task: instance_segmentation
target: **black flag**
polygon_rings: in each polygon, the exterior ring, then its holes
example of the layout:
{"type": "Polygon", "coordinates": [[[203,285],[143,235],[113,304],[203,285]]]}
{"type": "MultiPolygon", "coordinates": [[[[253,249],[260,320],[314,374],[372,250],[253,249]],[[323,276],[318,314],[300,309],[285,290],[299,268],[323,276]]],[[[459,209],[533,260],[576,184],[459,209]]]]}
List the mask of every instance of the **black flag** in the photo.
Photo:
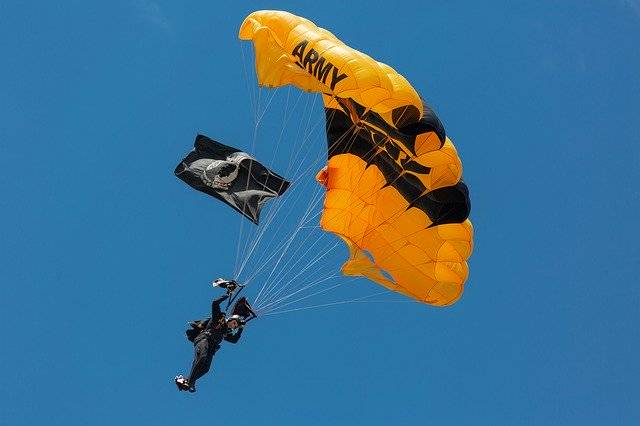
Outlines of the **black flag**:
{"type": "Polygon", "coordinates": [[[254,223],[258,224],[261,209],[268,200],[284,193],[288,187],[290,183],[282,177],[268,169],[248,154],[237,149],[217,142],[203,135],[197,135],[194,145],[195,149],[190,152],[175,169],[175,175],[192,187],[210,195],[226,203],[241,213],[254,223]]]}

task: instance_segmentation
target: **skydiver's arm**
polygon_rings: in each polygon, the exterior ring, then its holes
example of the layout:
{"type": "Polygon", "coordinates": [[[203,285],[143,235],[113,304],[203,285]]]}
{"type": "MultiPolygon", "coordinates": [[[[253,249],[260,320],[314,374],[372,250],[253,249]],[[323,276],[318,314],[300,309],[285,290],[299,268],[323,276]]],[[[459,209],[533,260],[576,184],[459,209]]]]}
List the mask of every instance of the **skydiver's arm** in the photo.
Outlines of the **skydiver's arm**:
{"type": "Polygon", "coordinates": [[[230,296],[227,294],[223,295],[218,298],[213,300],[212,303],[212,319],[217,319],[220,315],[222,312],[220,308],[220,304],[226,300],[230,296]]]}
{"type": "Polygon", "coordinates": [[[227,341],[231,343],[237,343],[241,336],[243,331],[243,328],[239,328],[237,332],[234,334],[227,335],[223,338],[227,341]]]}

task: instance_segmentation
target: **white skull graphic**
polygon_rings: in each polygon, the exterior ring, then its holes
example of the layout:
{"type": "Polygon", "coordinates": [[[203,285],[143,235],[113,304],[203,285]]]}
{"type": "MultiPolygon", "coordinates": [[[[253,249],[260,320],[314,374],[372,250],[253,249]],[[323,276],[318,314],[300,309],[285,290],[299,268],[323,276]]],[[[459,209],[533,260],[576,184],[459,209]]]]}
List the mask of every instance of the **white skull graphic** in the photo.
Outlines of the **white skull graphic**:
{"type": "Polygon", "coordinates": [[[217,160],[213,160],[210,164],[207,165],[202,174],[202,179],[205,184],[215,189],[227,190],[233,182],[238,176],[239,165],[237,163],[233,162],[217,160]]]}

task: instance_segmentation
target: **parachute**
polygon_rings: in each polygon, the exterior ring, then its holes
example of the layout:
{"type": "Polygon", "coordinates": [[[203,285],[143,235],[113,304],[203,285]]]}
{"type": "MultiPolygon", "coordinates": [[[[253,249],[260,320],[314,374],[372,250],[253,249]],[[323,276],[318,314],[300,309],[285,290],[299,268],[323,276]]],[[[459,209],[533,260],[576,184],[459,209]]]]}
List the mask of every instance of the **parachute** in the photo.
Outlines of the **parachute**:
{"type": "Polygon", "coordinates": [[[339,236],[349,248],[349,258],[342,267],[343,274],[366,277],[387,288],[431,305],[444,306],[454,303],[461,295],[469,272],[467,261],[472,252],[473,228],[469,220],[470,204],[468,189],[462,180],[462,163],[453,144],[446,134],[443,124],[406,79],[392,68],[344,44],[330,32],[301,17],[282,11],[257,11],[246,17],[239,30],[240,39],[252,41],[255,49],[255,65],[259,85],[268,87],[295,86],[305,91],[322,93],[326,118],[327,166],[318,173],[317,180],[327,189],[320,223],[323,229],[339,236]]]}

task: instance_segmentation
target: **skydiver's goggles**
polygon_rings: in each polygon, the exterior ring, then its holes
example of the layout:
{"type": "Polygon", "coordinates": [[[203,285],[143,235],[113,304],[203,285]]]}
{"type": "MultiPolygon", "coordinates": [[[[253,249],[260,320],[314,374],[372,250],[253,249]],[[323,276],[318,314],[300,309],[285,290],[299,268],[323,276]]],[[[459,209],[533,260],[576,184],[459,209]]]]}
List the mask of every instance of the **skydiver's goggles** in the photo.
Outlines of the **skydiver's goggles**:
{"type": "Polygon", "coordinates": [[[229,317],[226,320],[227,323],[235,320],[238,324],[238,326],[243,325],[244,325],[245,322],[241,316],[236,314],[229,317]]]}

